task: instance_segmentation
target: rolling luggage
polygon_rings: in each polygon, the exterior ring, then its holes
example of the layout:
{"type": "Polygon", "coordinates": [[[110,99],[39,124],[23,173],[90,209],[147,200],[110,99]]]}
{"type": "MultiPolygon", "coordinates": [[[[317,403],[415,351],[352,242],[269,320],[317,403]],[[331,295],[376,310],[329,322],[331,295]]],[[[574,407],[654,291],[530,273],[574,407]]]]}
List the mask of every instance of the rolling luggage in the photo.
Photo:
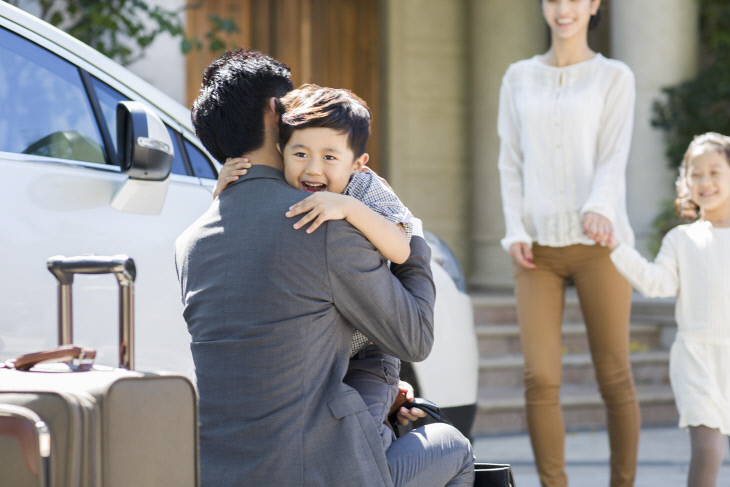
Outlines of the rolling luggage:
{"type": "Polygon", "coordinates": [[[197,398],[194,387],[188,378],[180,375],[134,372],[133,286],[136,273],[134,262],[126,256],[103,257],[87,256],[70,258],[56,257],[49,259],[48,268],[59,280],[59,348],[22,356],[6,362],[0,370],[0,469],[3,486],[115,487],[146,486],[199,486],[197,398]],[[119,368],[93,365],[94,350],[72,345],[71,287],[74,275],[79,274],[114,274],[119,284],[120,296],[119,368]],[[44,363],[50,360],[63,363],[44,363]]]}

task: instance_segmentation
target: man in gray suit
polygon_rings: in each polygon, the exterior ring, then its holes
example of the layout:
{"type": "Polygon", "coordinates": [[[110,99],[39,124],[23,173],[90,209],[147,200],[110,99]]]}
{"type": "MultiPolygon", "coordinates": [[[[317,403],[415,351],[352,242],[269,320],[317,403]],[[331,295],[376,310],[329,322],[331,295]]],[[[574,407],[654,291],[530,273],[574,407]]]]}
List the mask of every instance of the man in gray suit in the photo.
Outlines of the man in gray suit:
{"type": "Polygon", "coordinates": [[[473,484],[473,457],[469,442],[454,427],[431,423],[401,437],[385,452],[378,431],[360,395],[342,382],[348,367],[353,328],[360,330],[386,352],[407,361],[424,360],[432,349],[434,289],[430,272],[430,251],[423,238],[413,237],[409,261],[388,269],[373,246],[346,221],[328,221],[312,234],[295,230],[284,212],[306,195],[284,181],[282,160],[277,150],[279,116],[276,100],[292,88],[288,67],[258,52],[238,50],[214,61],[204,75],[203,86],[193,108],[193,121],[198,137],[217,160],[240,156],[248,157],[253,166],[216,199],[208,210],[177,239],[175,257],[195,364],[200,403],[201,480],[204,486],[424,486],[469,485],[473,484]]]}

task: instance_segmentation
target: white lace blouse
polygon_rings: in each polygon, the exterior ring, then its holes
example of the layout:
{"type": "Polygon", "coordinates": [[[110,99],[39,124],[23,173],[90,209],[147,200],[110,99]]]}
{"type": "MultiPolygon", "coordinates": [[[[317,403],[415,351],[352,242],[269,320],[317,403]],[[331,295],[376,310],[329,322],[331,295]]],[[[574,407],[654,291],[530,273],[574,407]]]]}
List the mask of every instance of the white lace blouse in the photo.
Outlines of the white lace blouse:
{"type": "Polygon", "coordinates": [[[631,140],[634,113],[635,85],[633,73],[624,63],[597,54],[593,59],[565,67],[553,67],[542,62],[538,56],[512,64],[504,74],[500,95],[498,131],[501,140],[499,166],[506,235],[501,244],[507,251],[512,243],[523,242],[559,247],[575,244],[594,244],[582,232],[580,222],[583,214],[590,211],[603,215],[612,223],[615,237],[621,242],[633,246],[634,238],[627,216],[625,172],[631,140]]]}

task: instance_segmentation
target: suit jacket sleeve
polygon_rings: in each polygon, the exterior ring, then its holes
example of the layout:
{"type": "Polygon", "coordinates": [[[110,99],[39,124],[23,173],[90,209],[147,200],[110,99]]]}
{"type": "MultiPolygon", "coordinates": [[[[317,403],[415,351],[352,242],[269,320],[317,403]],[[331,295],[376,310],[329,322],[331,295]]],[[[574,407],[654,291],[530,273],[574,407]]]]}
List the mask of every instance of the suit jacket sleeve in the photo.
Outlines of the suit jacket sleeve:
{"type": "Polygon", "coordinates": [[[329,221],[327,225],[327,265],[335,307],[350,324],[369,338],[383,351],[400,359],[413,362],[424,360],[429,354],[433,345],[433,311],[435,292],[430,265],[430,249],[423,238],[414,236],[411,241],[411,252],[407,261],[399,265],[393,264],[390,271],[372,245],[355,229],[342,221],[329,221]]]}

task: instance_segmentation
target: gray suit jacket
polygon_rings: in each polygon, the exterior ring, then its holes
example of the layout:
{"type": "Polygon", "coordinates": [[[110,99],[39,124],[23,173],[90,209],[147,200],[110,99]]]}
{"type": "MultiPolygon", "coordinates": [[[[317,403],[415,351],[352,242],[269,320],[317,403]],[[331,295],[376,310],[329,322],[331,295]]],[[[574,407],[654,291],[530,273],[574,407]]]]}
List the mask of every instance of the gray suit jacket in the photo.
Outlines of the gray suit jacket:
{"type": "Polygon", "coordinates": [[[296,219],[285,218],[288,207],[307,195],[287,185],[280,170],[256,165],[245,176],[225,190],[212,205],[176,242],[176,264],[182,290],[185,318],[190,332],[200,398],[201,475],[203,486],[391,486],[392,481],[379,433],[358,392],[341,382],[347,370],[353,328],[359,329],[384,351],[409,362],[423,360],[432,349],[434,289],[430,269],[430,250],[422,238],[413,237],[409,261],[388,269],[371,243],[345,221],[329,221],[312,234],[291,228],[296,219]]]}

